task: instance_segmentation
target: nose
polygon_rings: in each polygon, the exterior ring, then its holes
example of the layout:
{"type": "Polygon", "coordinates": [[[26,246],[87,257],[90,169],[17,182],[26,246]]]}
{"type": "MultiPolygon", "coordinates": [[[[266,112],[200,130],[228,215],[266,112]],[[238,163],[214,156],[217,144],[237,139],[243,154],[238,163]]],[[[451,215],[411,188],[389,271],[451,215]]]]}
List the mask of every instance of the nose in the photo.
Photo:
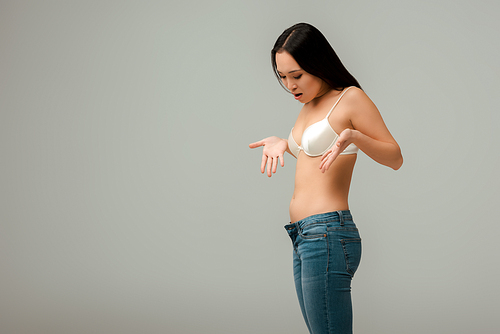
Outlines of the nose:
{"type": "Polygon", "coordinates": [[[287,80],[286,85],[287,88],[291,91],[292,91],[298,86],[293,82],[291,81],[293,80],[287,80]]]}

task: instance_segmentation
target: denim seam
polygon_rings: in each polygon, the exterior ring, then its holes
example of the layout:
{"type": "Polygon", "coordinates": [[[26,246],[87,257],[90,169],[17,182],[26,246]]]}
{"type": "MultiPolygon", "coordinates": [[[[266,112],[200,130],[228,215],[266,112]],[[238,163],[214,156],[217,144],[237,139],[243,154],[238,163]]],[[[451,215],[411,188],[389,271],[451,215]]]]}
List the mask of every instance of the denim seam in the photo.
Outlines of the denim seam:
{"type": "Polygon", "coordinates": [[[327,258],[326,273],[328,276],[329,269],[329,265],[330,249],[330,245],[328,237],[328,233],[327,233],[325,234],[324,235],[326,240],[327,254],[327,258]]]}
{"type": "Polygon", "coordinates": [[[345,248],[346,243],[353,242],[361,242],[361,238],[354,238],[350,239],[341,239],[342,249],[343,249],[346,265],[346,270],[353,278],[354,274],[350,268],[346,246],[345,248]]]}
{"type": "MultiPolygon", "coordinates": [[[[329,306],[328,290],[329,288],[328,284],[329,282],[328,275],[328,270],[325,276],[325,297],[324,295],[325,304],[326,304],[324,308],[326,314],[325,318],[327,319],[327,325],[326,327],[328,331],[329,334],[330,332],[330,324],[331,322],[329,308],[330,304],[329,306]]],[[[329,253],[329,248],[331,247],[328,247],[328,255],[329,253]]]]}
{"type": "Polygon", "coordinates": [[[308,236],[300,235],[302,239],[309,240],[320,239],[325,237],[325,233],[321,233],[323,234],[316,234],[308,236]]]}
{"type": "Polygon", "coordinates": [[[358,231],[358,229],[354,227],[330,227],[332,228],[327,228],[328,231],[358,231]]]}

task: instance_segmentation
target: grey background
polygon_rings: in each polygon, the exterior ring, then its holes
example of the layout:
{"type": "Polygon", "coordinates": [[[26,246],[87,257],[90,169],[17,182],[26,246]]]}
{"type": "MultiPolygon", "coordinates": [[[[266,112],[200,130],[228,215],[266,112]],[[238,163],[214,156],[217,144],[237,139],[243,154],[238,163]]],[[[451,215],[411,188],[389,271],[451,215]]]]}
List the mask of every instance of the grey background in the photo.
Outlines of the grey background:
{"type": "Polygon", "coordinates": [[[248,150],[247,144],[270,135],[287,136],[301,106],[282,90],[271,72],[269,52],[277,36],[293,23],[305,21],[317,25],[378,107],[402,150],[406,162],[397,173],[359,154],[350,196],[351,208],[364,240],[363,259],[352,285],[356,333],[495,333],[499,332],[498,244],[499,162],[498,145],[500,69],[498,3],[493,1],[209,1],[0,1],[0,333],[306,333],[293,287],[290,243],[283,227],[288,221],[288,204],[293,189],[294,159],[287,155],[284,166],[270,180],[259,172],[261,150],[248,150]]]}

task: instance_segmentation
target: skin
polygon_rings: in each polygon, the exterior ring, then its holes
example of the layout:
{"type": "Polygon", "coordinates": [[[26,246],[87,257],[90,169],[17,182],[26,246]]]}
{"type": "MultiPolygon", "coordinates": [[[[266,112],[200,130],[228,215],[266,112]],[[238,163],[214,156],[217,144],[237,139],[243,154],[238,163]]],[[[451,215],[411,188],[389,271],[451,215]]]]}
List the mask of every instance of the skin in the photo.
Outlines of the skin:
{"type": "MultiPolygon", "coordinates": [[[[290,219],[294,222],[315,214],[349,209],[348,196],[353,171],[357,154],[339,155],[351,142],[375,161],[396,170],[401,167],[403,160],[399,146],[388,130],[376,106],[362,90],[353,86],[344,95],[328,119],[331,126],[339,136],[335,145],[322,156],[311,157],[300,151],[297,157],[294,192],[290,205],[290,219]]],[[[323,119],[343,92],[334,89],[321,79],[303,71],[293,57],[286,52],[276,53],[277,68],[284,85],[295,95],[300,94],[298,100],[304,104],[298,116],[293,131],[294,140],[300,145],[303,131],[309,126],[323,119]]],[[[263,153],[260,172],[266,172],[269,177],[276,172],[278,163],[284,167],[284,153],[287,152],[293,156],[288,147],[288,140],[273,136],[248,145],[251,149],[263,146],[263,153]]]]}

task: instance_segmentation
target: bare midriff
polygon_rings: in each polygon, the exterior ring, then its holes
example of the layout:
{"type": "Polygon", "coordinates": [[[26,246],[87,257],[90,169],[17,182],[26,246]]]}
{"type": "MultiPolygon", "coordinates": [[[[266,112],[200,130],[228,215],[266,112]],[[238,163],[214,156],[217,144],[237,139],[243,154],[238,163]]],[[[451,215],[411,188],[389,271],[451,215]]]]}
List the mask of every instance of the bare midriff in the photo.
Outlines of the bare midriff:
{"type": "Polygon", "coordinates": [[[340,155],[337,158],[326,172],[322,173],[319,167],[321,160],[321,156],[317,157],[309,157],[302,150],[297,158],[294,193],[290,205],[290,218],[292,223],[312,215],[329,212],[349,209],[348,200],[349,189],[352,175],[357,156],[356,154],[340,155]]]}

